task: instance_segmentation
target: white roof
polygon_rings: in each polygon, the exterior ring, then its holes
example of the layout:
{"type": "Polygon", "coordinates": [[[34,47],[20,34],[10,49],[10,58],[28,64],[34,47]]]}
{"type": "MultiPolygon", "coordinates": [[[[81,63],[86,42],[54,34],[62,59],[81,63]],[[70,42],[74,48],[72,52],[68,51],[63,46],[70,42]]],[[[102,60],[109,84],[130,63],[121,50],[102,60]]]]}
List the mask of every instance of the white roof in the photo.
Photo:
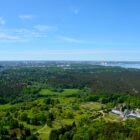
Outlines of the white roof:
{"type": "Polygon", "coordinates": [[[122,115],[123,113],[120,111],[113,109],[111,112],[118,115],[122,115]]]}
{"type": "Polygon", "coordinates": [[[127,116],[129,117],[133,117],[140,118],[140,114],[131,113],[127,116]]]}

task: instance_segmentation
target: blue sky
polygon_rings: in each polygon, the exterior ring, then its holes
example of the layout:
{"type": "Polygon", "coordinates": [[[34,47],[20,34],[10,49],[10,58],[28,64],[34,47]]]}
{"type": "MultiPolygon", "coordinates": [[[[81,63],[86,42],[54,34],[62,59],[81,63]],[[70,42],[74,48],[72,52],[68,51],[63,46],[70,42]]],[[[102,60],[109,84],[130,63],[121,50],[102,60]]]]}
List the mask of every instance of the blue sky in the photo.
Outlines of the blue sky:
{"type": "Polygon", "coordinates": [[[0,0],[0,60],[117,60],[125,60],[140,61],[140,0],[0,0]]]}

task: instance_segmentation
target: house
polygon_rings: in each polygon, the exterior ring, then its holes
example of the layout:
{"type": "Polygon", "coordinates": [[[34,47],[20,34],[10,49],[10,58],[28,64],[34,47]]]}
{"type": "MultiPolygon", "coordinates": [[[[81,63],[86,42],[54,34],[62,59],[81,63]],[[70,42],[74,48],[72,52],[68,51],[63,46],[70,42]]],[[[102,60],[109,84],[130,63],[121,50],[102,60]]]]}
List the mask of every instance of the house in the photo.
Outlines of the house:
{"type": "Polygon", "coordinates": [[[125,109],[123,113],[124,117],[126,117],[132,112],[130,110],[126,109],[125,109]]]}
{"type": "Polygon", "coordinates": [[[140,118],[140,114],[132,113],[131,113],[126,117],[130,118],[128,117],[135,118],[140,118]]]}
{"type": "Polygon", "coordinates": [[[111,113],[116,114],[122,116],[123,114],[124,113],[118,110],[114,109],[111,111],[111,113]]]}
{"type": "Polygon", "coordinates": [[[140,114],[138,113],[133,112],[135,111],[131,111],[127,109],[126,109],[123,111],[121,111],[117,108],[113,109],[112,109],[111,113],[118,115],[122,117],[133,118],[140,118],[140,114]]]}

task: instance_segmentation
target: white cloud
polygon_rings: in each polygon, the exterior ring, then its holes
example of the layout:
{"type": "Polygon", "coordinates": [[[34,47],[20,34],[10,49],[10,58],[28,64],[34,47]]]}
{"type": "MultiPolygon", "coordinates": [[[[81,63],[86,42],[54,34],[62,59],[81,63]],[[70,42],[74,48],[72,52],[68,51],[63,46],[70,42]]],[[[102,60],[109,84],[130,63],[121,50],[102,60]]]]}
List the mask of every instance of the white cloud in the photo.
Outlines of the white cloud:
{"type": "Polygon", "coordinates": [[[12,40],[19,40],[19,38],[20,37],[16,36],[9,35],[5,33],[0,33],[0,40],[6,41],[9,40],[7,41],[12,40]]]}
{"type": "Polygon", "coordinates": [[[57,27],[56,26],[42,25],[35,25],[34,28],[40,31],[53,31],[57,30],[57,27]]]}
{"type": "Polygon", "coordinates": [[[123,47],[126,46],[130,45],[135,46],[133,45],[137,46],[140,45],[140,43],[138,42],[132,43],[134,42],[117,42],[119,41],[114,42],[109,40],[98,40],[95,38],[91,39],[93,38],[89,39],[84,39],[86,38],[82,39],[78,38],[70,37],[63,35],[59,35],[58,34],[57,39],[63,42],[64,43],[79,44],[86,45],[90,45],[97,46],[95,45],[109,46],[107,47],[112,46],[110,47],[115,46],[121,47],[122,45],[123,47]]]}
{"type": "Polygon", "coordinates": [[[0,29],[0,41],[9,42],[18,42],[22,41],[23,42],[28,41],[39,38],[46,38],[47,36],[47,32],[40,31],[36,30],[33,28],[29,29],[25,28],[17,28],[15,29],[0,29]]]}
{"type": "Polygon", "coordinates": [[[86,41],[78,39],[65,36],[58,36],[58,40],[59,39],[66,42],[73,43],[80,43],[78,44],[89,43],[86,41]]]}
{"type": "Polygon", "coordinates": [[[1,17],[0,18],[0,25],[4,25],[5,24],[5,20],[1,17]]]}
{"type": "Polygon", "coordinates": [[[81,44],[95,45],[98,44],[110,44],[105,42],[102,43],[100,40],[100,42],[92,40],[79,39],[71,37],[60,35],[56,37],[58,38],[58,39],[64,42],[70,43],[81,44]]]}
{"type": "Polygon", "coordinates": [[[72,14],[73,13],[76,15],[78,15],[80,11],[80,8],[76,7],[71,7],[72,14]]]}
{"type": "MultiPolygon", "coordinates": [[[[81,49],[65,50],[58,50],[54,49],[56,50],[39,50],[29,51],[25,53],[28,54],[32,54],[30,53],[38,55],[42,54],[51,55],[78,55],[93,54],[97,54],[101,55],[106,54],[129,54],[127,53],[134,54],[132,53],[139,54],[140,52],[140,51],[138,51],[132,50],[134,51],[128,50],[119,50],[113,49],[115,50],[111,50],[107,49],[109,50],[99,49],[85,49],[81,50],[81,49]]],[[[18,53],[20,53],[19,51],[18,53]]]]}
{"type": "Polygon", "coordinates": [[[74,13],[77,15],[78,14],[80,10],[78,9],[74,9],[74,13]]]}
{"type": "Polygon", "coordinates": [[[45,38],[49,36],[47,35],[51,32],[53,32],[57,30],[57,27],[56,26],[40,25],[35,25],[30,28],[8,28],[4,27],[0,28],[0,42],[24,42],[33,40],[39,38],[45,38]]]}
{"type": "Polygon", "coordinates": [[[34,16],[32,15],[21,15],[18,17],[22,20],[30,20],[34,18],[34,16]]]}
{"type": "Polygon", "coordinates": [[[57,27],[56,26],[40,25],[34,25],[36,26],[32,26],[31,28],[8,28],[4,27],[0,28],[0,42],[21,42],[21,41],[23,42],[33,40],[39,38],[45,38],[49,36],[47,35],[51,32],[55,32],[57,29],[57,27]]]}

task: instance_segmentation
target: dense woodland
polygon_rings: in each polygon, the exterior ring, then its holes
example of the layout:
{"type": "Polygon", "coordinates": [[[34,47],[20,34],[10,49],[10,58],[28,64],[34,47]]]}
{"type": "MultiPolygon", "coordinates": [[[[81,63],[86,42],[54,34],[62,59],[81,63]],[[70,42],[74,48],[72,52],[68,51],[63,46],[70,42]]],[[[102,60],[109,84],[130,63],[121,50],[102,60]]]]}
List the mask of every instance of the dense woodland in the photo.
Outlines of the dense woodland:
{"type": "Polygon", "coordinates": [[[118,116],[110,114],[110,110],[116,106],[122,106],[129,109],[135,109],[140,108],[140,70],[136,69],[126,69],[119,67],[107,67],[95,65],[83,64],[72,64],[68,66],[62,65],[35,66],[27,67],[23,66],[11,67],[0,67],[0,135],[0,139],[5,140],[18,139],[37,140],[35,139],[46,140],[97,140],[140,140],[140,119],[123,119],[118,116]]]}

